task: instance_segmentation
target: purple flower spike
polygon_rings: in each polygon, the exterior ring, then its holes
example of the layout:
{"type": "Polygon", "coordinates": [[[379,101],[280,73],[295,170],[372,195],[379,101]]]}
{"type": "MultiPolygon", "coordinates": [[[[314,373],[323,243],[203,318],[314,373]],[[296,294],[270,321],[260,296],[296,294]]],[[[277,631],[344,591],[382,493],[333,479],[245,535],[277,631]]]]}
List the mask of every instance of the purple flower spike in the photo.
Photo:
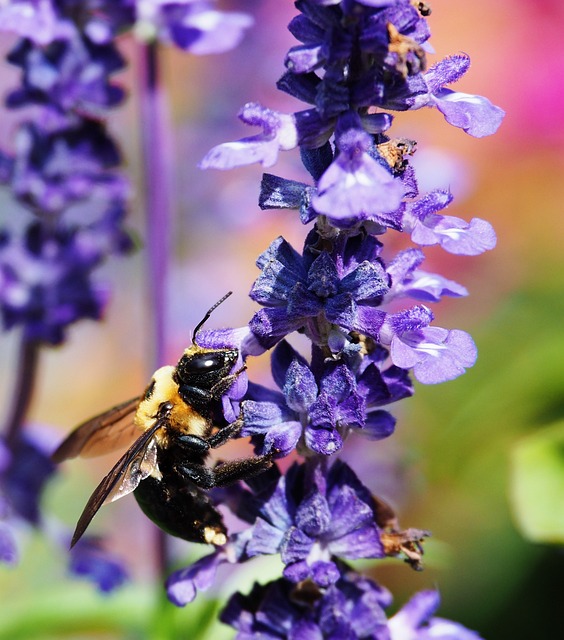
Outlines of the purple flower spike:
{"type": "Polygon", "coordinates": [[[35,223],[27,229],[25,237],[21,243],[14,239],[7,241],[0,249],[0,279],[1,285],[0,310],[4,327],[8,329],[21,325],[28,340],[38,340],[51,344],[60,344],[64,338],[67,327],[78,320],[85,318],[99,318],[107,298],[107,289],[92,281],[91,272],[100,262],[103,256],[91,242],[91,229],[56,229],[51,233],[39,223],[35,223]]]}
{"type": "Polygon", "coordinates": [[[239,141],[221,144],[210,150],[199,164],[200,168],[229,169],[258,162],[267,167],[272,166],[276,162],[279,151],[292,149],[297,146],[297,133],[293,116],[280,113],[263,107],[256,103],[247,103],[239,114],[240,120],[252,126],[259,126],[263,128],[263,133],[256,136],[244,138],[239,141]]]}

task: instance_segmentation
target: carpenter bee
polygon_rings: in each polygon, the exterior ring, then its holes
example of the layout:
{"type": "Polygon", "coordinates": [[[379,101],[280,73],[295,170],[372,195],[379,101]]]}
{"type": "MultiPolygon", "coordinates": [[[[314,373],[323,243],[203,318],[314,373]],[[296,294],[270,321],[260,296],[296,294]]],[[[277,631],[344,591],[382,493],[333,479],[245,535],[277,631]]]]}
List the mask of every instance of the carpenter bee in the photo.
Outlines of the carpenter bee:
{"type": "Polygon", "coordinates": [[[208,453],[237,435],[242,427],[242,418],[221,427],[215,425],[221,399],[245,368],[231,372],[240,354],[233,348],[207,348],[199,346],[196,341],[198,333],[215,308],[229,296],[230,292],[209,309],[194,330],[191,345],[184,352],[176,366],[163,366],[155,372],[143,395],[118,405],[80,424],[61,444],[51,457],[56,463],[79,455],[87,457],[99,455],[128,446],[126,451],[93,492],[78,521],[71,543],[71,549],[78,541],[103,503],[114,501],[132,492],[144,513],[165,532],[188,541],[222,545],[227,541],[227,532],[221,516],[206,491],[217,486],[221,487],[255,475],[271,466],[272,454],[221,463],[212,469],[205,464],[208,453]]]}

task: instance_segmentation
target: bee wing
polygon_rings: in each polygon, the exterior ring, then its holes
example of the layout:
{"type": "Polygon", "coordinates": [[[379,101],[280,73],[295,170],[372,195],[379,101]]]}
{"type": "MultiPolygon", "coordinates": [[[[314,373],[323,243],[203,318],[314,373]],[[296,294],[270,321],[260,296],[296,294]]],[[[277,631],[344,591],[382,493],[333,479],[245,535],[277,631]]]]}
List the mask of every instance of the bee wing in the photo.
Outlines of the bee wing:
{"type": "Polygon", "coordinates": [[[128,401],[115,406],[108,410],[82,423],[72,431],[51,456],[52,460],[57,463],[80,455],[84,457],[92,457],[105,454],[130,445],[139,435],[139,429],[133,422],[134,414],[141,399],[141,395],[128,401]]]}
{"type": "Polygon", "coordinates": [[[71,548],[76,544],[87,528],[96,513],[105,502],[112,502],[135,490],[141,481],[157,468],[157,445],[154,437],[157,430],[165,425],[165,421],[159,418],[151,428],[141,434],[130,448],[118,461],[111,470],[102,480],[90,497],[78,521],[71,543],[71,548]]]}

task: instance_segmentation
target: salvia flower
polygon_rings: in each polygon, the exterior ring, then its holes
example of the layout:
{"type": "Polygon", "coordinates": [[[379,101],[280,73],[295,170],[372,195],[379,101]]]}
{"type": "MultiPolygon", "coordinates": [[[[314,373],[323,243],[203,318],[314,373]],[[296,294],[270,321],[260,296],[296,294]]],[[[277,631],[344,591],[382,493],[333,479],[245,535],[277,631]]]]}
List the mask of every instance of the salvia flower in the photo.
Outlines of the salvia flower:
{"type": "Polygon", "coordinates": [[[390,603],[390,594],[376,584],[355,574],[344,576],[337,582],[322,590],[308,583],[298,586],[283,579],[263,585],[255,584],[249,595],[236,594],[231,598],[221,616],[223,622],[232,626],[237,630],[236,639],[243,640],[260,637],[269,640],[305,638],[315,640],[345,638],[352,640],[361,639],[388,640],[385,609],[390,603]]]}
{"type": "Polygon", "coordinates": [[[405,232],[410,233],[412,241],[421,246],[429,246],[438,244],[447,252],[458,255],[477,255],[495,247],[496,241],[495,231],[488,222],[478,218],[473,218],[470,223],[452,216],[445,216],[437,213],[450,204],[452,196],[448,190],[435,190],[407,204],[402,217],[402,224],[405,232]]]}
{"type": "Polygon", "coordinates": [[[380,244],[372,238],[362,239],[358,236],[350,239],[343,235],[338,250],[328,250],[323,247],[323,239],[313,230],[306,240],[302,257],[280,236],[259,258],[256,264],[263,270],[250,292],[251,298],[264,306],[251,320],[250,327],[262,344],[268,346],[295,330],[301,329],[319,345],[327,342],[329,323],[348,331],[356,331],[376,338],[386,315],[376,307],[389,288],[389,280],[379,256],[380,244]]]}
{"type": "Polygon", "coordinates": [[[419,94],[413,98],[411,108],[419,108],[424,106],[435,107],[442,113],[448,123],[463,130],[470,135],[479,138],[495,133],[499,127],[504,116],[504,111],[493,104],[485,97],[458,92],[447,89],[445,85],[455,82],[465,74],[471,64],[468,55],[458,54],[446,58],[429,69],[423,77],[427,86],[427,93],[419,94]]]}
{"type": "Polygon", "coordinates": [[[398,384],[391,371],[381,372],[375,364],[368,366],[356,377],[351,367],[343,361],[331,361],[323,364],[317,375],[310,368],[303,357],[284,340],[276,346],[272,356],[273,377],[282,389],[282,393],[269,390],[259,385],[251,384],[243,408],[244,427],[241,435],[250,435],[261,453],[276,451],[286,455],[296,448],[304,447],[327,456],[342,448],[343,440],[351,429],[357,429],[372,440],[388,437],[394,431],[395,419],[386,411],[373,409],[410,394],[411,389],[407,380],[404,387],[398,384]]]}
{"type": "Polygon", "coordinates": [[[454,622],[432,616],[439,603],[438,593],[433,591],[420,592],[396,614],[388,620],[385,611],[391,604],[391,594],[379,585],[348,570],[338,582],[322,590],[307,581],[297,586],[288,581],[282,579],[263,585],[256,584],[248,595],[236,594],[231,598],[221,616],[222,621],[234,627],[237,631],[236,640],[248,640],[261,637],[265,640],[297,639],[320,640],[325,639],[376,640],[481,640],[479,635],[454,622]]]}
{"type": "Polygon", "coordinates": [[[383,226],[397,229],[401,229],[401,214],[399,210],[404,191],[401,181],[393,176],[387,164],[378,162],[370,152],[373,145],[371,138],[360,126],[356,128],[351,126],[336,137],[336,145],[338,152],[335,159],[319,179],[317,186],[317,192],[312,199],[311,204],[316,213],[326,215],[331,223],[337,226],[351,226],[365,219],[370,219],[383,226]]]}
{"type": "Polygon", "coordinates": [[[309,578],[321,586],[327,586],[339,580],[340,572],[334,559],[382,558],[385,554],[384,547],[380,539],[380,531],[376,523],[372,497],[347,465],[337,462],[330,467],[329,472],[324,472],[321,465],[294,465],[279,481],[273,494],[260,508],[252,530],[252,536],[246,548],[248,556],[279,553],[285,566],[284,576],[296,583],[309,578]]]}
{"type": "Polygon", "coordinates": [[[258,162],[267,167],[272,166],[277,160],[279,151],[292,149],[297,146],[297,138],[294,120],[291,116],[270,110],[256,103],[249,103],[240,110],[239,118],[248,125],[263,127],[263,133],[234,142],[221,144],[211,149],[200,163],[200,168],[230,169],[237,166],[242,166],[258,162]]]}

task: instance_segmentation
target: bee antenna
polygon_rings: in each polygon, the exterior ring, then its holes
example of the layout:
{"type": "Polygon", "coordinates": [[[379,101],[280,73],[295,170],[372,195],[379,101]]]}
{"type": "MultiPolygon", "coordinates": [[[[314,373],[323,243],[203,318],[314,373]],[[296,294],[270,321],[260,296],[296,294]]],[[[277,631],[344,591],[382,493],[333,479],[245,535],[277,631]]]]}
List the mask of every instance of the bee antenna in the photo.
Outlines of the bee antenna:
{"type": "Polygon", "coordinates": [[[228,291],[225,295],[214,304],[212,306],[206,313],[200,322],[198,323],[193,332],[192,341],[194,344],[196,341],[196,337],[199,331],[206,322],[210,317],[214,310],[228,298],[232,295],[233,291],[228,291]]]}

